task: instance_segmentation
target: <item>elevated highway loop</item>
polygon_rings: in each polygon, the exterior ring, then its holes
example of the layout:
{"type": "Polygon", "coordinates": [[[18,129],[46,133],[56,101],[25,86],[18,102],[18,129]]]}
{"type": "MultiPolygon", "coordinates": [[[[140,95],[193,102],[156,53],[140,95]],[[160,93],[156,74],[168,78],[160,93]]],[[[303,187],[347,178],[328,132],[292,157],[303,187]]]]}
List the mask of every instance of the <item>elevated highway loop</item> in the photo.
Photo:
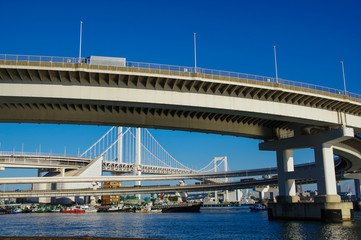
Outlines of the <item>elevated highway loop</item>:
{"type": "MultiPolygon", "coordinates": [[[[65,183],[88,182],[99,182],[112,181],[116,182],[139,181],[151,181],[174,180],[178,180],[193,179],[197,180],[204,181],[208,179],[219,178],[228,178],[241,177],[260,176],[273,174],[277,174],[277,170],[276,166],[271,168],[254,169],[233,171],[221,172],[199,173],[171,175],[144,175],[138,176],[134,175],[112,176],[90,177],[54,177],[44,178],[32,177],[10,178],[0,178],[0,184],[18,184],[41,183],[65,183]]],[[[302,171],[309,171],[315,169],[314,163],[307,164],[300,164],[295,166],[295,170],[302,171]]],[[[335,161],[336,172],[340,174],[346,170],[344,167],[347,166],[341,158],[335,161]]],[[[270,178],[265,180],[271,180],[270,178]]],[[[309,179],[306,181],[310,181],[309,179]]]]}
{"type": "Polygon", "coordinates": [[[63,59],[64,62],[53,62],[51,58],[38,58],[24,56],[13,58],[2,55],[0,62],[0,122],[39,122],[131,126],[205,132],[265,139],[273,139],[291,135],[298,130],[327,128],[346,124],[360,134],[361,128],[361,101],[358,95],[347,93],[348,97],[341,91],[282,80],[278,82],[271,78],[196,68],[196,73],[190,68],[152,64],[130,63],[125,67],[119,67],[73,63],[67,63],[67,58],[63,59]]]}
{"type": "MultiPolygon", "coordinates": [[[[23,191],[19,192],[9,191],[0,193],[0,198],[17,198],[40,197],[63,197],[86,196],[118,195],[121,194],[144,194],[161,193],[184,192],[190,192],[213,191],[222,190],[245,189],[250,188],[267,186],[276,187],[278,183],[277,177],[270,179],[264,179],[252,181],[244,182],[213,183],[205,184],[188,185],[176,186],[152,186],[130,187],[109,188],[87,189],[73,189],[53,190],[31,191],[23,191]]],[[[296,180],[297,184],[303,184],[314,183],[316,179],[304,179],[300,180],[296,180]]]]}
{"type": "Polygon", "coordinates": [[[153,186],[149,187],[145,186],[139,187],[130,187],[110,188],[88,189],[77,189],[55,190],[34,191],[10,192],[4,192],[0,194],[0,198],[15,198],[38,197],[63,197],[86,196],[116,195],[123,194],[144,194],[159,193],[182,192],[196,192],[203,191],[222,190],[226,190],[248,188],[253,188],[254,186],[277,185],[277,179],[269,179],[265,180],[260,180],[252,182],[242,182],[220,183],[205,184],[195,185],[173,186],[153,186]]]}
{"type": "Polygon", "coordinates": [[[346,168],[348,172],[357,171],[361,169],[361,140],[359,137],[355,136],[354,138],[350,138],[346,140],[336,144],[333,147],[333,153],[343,158],[348,166],[349,167],[344,167],[346,168]]]}

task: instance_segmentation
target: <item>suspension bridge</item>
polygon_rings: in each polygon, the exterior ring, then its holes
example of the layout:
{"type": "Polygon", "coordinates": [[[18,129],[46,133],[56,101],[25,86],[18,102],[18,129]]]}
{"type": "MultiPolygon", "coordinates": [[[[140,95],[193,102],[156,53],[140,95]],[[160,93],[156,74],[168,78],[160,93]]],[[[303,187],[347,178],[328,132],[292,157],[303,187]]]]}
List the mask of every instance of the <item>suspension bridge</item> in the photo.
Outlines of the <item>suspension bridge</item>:
{"type": "Polygon", "coordinates": [[[62,156],[55,154],[14,152],[0,152],[0,167],[5,168],[34,168],[47,170],[58,169],[73,170],[85,167],[93,160],[102,156],[102,170],[105,172],[120,173],[137,173],[165,175],[180,174],[190,174],[223,171],[229,171],[226,157],[215,158],[202,168],[197,170],[190,168],[173,157],[154,137],[148,129],[115,127],[112,127],[91,146],[82,153],[77,156],[62,156]]]}

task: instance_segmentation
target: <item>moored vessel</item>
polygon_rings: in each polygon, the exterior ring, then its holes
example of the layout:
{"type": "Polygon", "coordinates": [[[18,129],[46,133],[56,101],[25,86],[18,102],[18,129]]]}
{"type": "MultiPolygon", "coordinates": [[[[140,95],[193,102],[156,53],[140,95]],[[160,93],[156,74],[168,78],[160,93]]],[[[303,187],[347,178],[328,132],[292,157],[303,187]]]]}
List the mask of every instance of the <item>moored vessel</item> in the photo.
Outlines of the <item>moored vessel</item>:
{"type": "Polygon", "coordinates": [[[65,209],[61,212],[64,213],[73,213],[77,214],[81,213],[85,213],[85,210],[81,209],[78,207],[72,207],[68,209],[65,209]]]}
{"type": "Polygon", "coordinates": [[[23,213],[22,209],[20,208],[15,208],[17,209],[13,209],[7,212],[10,214],[16,214],[23,213]]]}
{"type": "Polygon", "coordinates": [[[171,204],[163,203],[163,204],[152,206],[151,208],[152,212],[154,210],[161,210],[162,213],[177,212],[200,212],[200,209],[201,205],[199,204],[181,203],[175,204],[171,204]]]}
{"type": "Polygon", "coordinates": [[[0,208],[0,215],[3,214],[7,214],[7,210],[3,208],[0,208]]]}
{"type": "Polygon", "coordinates": [[[254,211],[263,211],[267,210],[266,206],[262,204],[255,204],[249,208],[251,209],[249,210],[254,211]]]}

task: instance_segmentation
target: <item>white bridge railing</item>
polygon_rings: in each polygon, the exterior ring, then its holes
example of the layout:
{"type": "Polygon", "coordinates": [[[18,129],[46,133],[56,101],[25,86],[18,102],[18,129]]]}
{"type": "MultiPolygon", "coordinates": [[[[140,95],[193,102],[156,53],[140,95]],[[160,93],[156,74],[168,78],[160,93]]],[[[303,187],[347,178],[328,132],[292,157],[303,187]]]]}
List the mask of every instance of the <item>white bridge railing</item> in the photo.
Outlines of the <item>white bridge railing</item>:
{"type": "MultiPolygon", "coordinates": [[[[245,79],[265,82],[276,83],[284,84],[284,85],[297,87],[320,91],[333,94],[341,95],[345,95],[357,99],[361,99],[361,95],[342,90],[330,88],[312,84],[304,83],[293,81],[277,78],[241,73],[226,71],[190,67],[170,65],[150,63],[146,63],[126,61],[126,67],[132,68],[147,69],[165,71],[169,71],[187,73],[198,73],[207,75],[211,75],[224,77],[245,79]]],[[[0,54],[0,60],[7,61],[37,62],[58,63],[70,63],[74,64],[81,63],[89,63],[89,58],[60,57],[46,56],[17,55],[5,54],[0,54]]]]}
{"type": "Polygon", "coordinates": [[[65,158],[67,159],[72,158],[77,159],[92,160],[89,158],[83,157],[78,155],[74,155],[66,153],[62,154],[56,153],[35,152],[28,152],[10,151],[0,151],[0,156],[4,156],[4,155],[21,157],[22,156],[29,157],[27,156],[35,157],[39,157],[46,158],[44,157],[59,158],[65,158]]]}

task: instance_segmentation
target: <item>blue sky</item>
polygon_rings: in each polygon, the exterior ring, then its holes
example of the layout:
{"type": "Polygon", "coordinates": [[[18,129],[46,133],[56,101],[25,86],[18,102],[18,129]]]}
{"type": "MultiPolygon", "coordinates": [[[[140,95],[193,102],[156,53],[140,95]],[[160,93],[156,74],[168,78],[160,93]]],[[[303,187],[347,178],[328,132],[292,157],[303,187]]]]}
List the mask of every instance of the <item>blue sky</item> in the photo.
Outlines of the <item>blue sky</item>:
{"type": "MultiPolygon", "coordinates": [[[[273,45],[277,46],[278,73],[280,78],[325,86],[333,88],[344,89],[340,61],[344,61],[346,74],[347,90],[361,94],[359,71],[361,64],[361,1],[355,1],[174,1],[0,1],[1,21],[0,54],[14,54],[77,57],[79,49],[79,22],[83,21],[83,38],[82,57],[94,55],[103,56],[125,57],[131,61],[147,62],[190,66],[194,66],[193,43],[193,32],[197,32],[197,66],[208,68],[275,77],[273,45]]],[[[233,137],[171,131],[153,130],[155,137],[179,160],[191,166],[200,167],[211,160],[215,156],[227,155],[231,169],[244,169],[275,165],[275,153],[258,151],[258,141],[233,137]]],[[[108,127],[34,124],[0,124],[0,134],[1,150],[21,149],[23,143],[25,151],[36,151],[40,144],[42,152],[63,152],[66,146],[67,152],[77,154],[79,147],[82,151],[106,131],[108,127]]],[[[296,152],[296,162],[308,162],[312,157],[312,151],[296,152]]]]}

